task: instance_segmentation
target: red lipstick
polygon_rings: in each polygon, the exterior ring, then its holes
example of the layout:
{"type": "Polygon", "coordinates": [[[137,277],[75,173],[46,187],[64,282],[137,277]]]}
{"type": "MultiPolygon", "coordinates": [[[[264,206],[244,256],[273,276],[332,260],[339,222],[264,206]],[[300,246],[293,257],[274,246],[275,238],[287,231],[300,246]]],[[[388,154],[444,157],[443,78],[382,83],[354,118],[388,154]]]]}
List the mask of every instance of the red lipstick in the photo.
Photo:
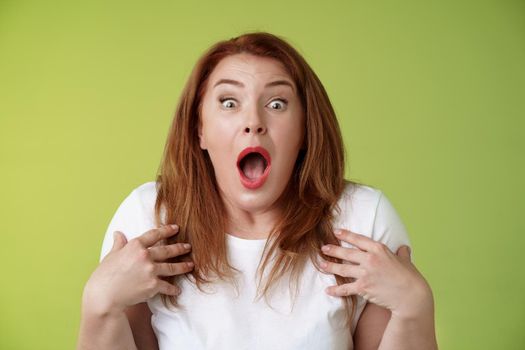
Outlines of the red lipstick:
{"type": "Polygon", "coordinates": [[[241,182],[246,188],[251,189],[256,189],[262,186],[266,180],[269,174],[271,167],[271,158],[269,152],[264,148],[260,146],[254,147],[248,147],[243,150],[239,155],[237,161],[237,167],[240,177],[241,182]],[[243,158],[251,153],[258,153],[263,157],[266,162],[266,167],[263,172],[261,176],[255,179],[251,179],[246,176],[241,168],[240,164],[243,158]]]}

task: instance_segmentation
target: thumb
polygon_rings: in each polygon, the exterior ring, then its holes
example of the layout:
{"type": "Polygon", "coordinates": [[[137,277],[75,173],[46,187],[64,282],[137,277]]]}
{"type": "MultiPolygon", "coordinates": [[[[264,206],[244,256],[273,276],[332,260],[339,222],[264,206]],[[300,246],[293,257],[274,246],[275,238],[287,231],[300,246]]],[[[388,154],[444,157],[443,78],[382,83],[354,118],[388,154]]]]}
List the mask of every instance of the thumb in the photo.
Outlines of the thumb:
{"type": "Polygon", "coordinates": [[[406,245],[403,245],[397,250],[396,255],[397,255],[405,260],[410,261],[411,261],[411,252],[410,247],[406,245]]]}
{"type": "Polygon", "coordinates": [[[120,249],[126,245],[127,241],[126,237],[125,236],[122,232],[118,231],[115,231],[113,234],[113,245],[111,251],[115,251],[120,249]]]}

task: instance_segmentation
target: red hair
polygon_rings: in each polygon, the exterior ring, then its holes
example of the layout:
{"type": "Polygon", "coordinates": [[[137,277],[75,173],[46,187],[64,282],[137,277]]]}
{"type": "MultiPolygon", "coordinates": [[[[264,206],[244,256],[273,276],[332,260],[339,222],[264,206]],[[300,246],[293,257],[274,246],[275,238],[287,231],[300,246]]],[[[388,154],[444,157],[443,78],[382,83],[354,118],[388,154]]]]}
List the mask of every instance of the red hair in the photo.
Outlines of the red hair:
{"type": "MultiPolygon", "coordinates": [[[[156,225],[175,223],[180,227],[179,233],[167,241],[168,245],[179,241],[192,243],[191,255],[170,259],[171,263],[190,259],[196,264],[191,274],[200,290],[203,283],[209,283],[212,275],[234,282],[235,269],[227,261],[225,209],[219,193],[212,164],[207,152],[199,148],[198,129],[202,99],[211,73],[220,61],[228,56],[243,53],[276,59],[282,63],[297,87],[297,92],[305,114],[305,147],[299,152],[291,178],[279,200],[285,209],[269,236],[258,271],[259,283],[272,255],[276,254],[267,279],[259,290],[260,295],[266,296],[272,286],[287,273],[291,274],[297,294],[301,273],[308,258],[320,270],[315,256],[322,254],[320,247],[324,244],[340,244],[332,229],[333,210],[339,211],[336,204],[348,182],[344,178],[344,147],[336,116],[327,94],[321,82],[302,56],[282,38],[266,32],[253,32],[216,43],[201,56],[194,67],[181,95],[169,133],[157,179],[157,198],[155,206],[156,225]],[[165,222],[161,218],[161,210],[165,210],[165,222]]],[[[355,311],[356,298],[353,294],[351,312],[348,297],[343,298],[350,321],[355,311]]],[[[167,297],[173,306],[178,307],[177,297],[162,295],[163,303],[167,306],[167,297]]],[[[335,275],[338,284],[351,282],[352,279],[335,275]]],[[[175,284],[180,275],[164,278],[175,284]]],[[[326,260],[341,262],[340,259],[324,256],[326,260]]]]}

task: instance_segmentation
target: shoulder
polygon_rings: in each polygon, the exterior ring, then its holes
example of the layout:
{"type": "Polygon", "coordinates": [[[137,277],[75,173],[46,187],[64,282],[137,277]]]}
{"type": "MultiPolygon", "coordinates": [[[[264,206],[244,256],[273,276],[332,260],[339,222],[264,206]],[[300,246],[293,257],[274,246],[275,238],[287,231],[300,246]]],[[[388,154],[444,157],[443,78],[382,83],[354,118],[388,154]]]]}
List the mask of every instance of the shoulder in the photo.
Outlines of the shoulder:
{"type": "Polygon", "coordinates": [[[408,234],[404,223],[388,196],[380,189],[373,186],[352,182],[348,182],[343,192],[338,201],[339,214],[336,214],[333,227],[349,230],[353,232],[358,233],[385,244],[394,252],[403,244],[410,245],[408,234]]]}
{"type": "Polygon", "coordinates": [[[145,225],[153,221],[154,210],[157,194],[157,189],[155,180],[154,181],[146,182],[132,189],[128,196],[123,200],[120,206],[123,210],[123,215],[130,219],[134,218],[134,220],[139,219],[145,220],[145,225]]]}
{"type": "MultiPolygon", "coordinates": [[[[401,245],[405,244],[410,246],[410,243],[407,231],[400,217],[384,191],[376,187],[355,182],[348,182],[337,203],[336,212],[334,216],[333,229],[344,229],[362,235],[371,239],[385,244],[392,252],[396,252],[401,245]]],[[[357,327],[356,326],[367,301],[358,295],[357,302],[357,308],[352,321],[352,335],[357,327]]],[[[342,247],[353,248],[353,245],[345,241],[340,241],[342,247]]]]}
{"type": "Polygon", "coordinates": [[[136,187],[133,191],[143,196],[150,196],[155,195],[156,197],[157,189],[157,183],[154,181],[150,181],[142,184],[136,187]]]}
{"type": "Polygon", "coordinates": [[[149,230],[156,227],[154,217],[154,211],[157,191],[156,190],[156,182],[153,181],[144,183],[134,188],[128,193],[126,197],[121,200],[119,205],[112,217],[106,229],[101,250],[100,261],[109,251],[113,243],[113,232],[118,231],[123,232],[128,241],[139,236],[149,230]]]}
{"type": "Polygon", "coordinates": [[[142,184],[138,186],[131,191],[130,198],[133,202],[136,210],[135,214],[144,220],[144,224],[147,226],[153,226],[154,222],[154,212],[155,204],[157,197],[157,183],[154,181],[150,181],[142,184]]]}
{"type": "Polygon", "coordinates": [[[153,209],[154,207],[157,195],[157,184],[155,181],[151,181],[142,184],[136,187],[131,193],[135,193],[136,201],[138,202],[142,209],[148,211],[153,209]]]}
{"type": "Polygon", "coordinates": [[[372,205],[377,204],[379,200],[383,193],[380,189],[373,186],[355,182],[348,181],[340,197],[339,202],[352,204],[357,202],[360,205],[372,205]]]}
{"type": "Polygon", "coordinates": [[[337,203],[337,209],[339,213],[336,217],[336,221],[333,225],[352,226],[355,230],[367,232],[371,229],[375,218],[376,210],[383,194],[381,190],[372,186],[354,182],[347,182],[347,183],[337,203]]]}

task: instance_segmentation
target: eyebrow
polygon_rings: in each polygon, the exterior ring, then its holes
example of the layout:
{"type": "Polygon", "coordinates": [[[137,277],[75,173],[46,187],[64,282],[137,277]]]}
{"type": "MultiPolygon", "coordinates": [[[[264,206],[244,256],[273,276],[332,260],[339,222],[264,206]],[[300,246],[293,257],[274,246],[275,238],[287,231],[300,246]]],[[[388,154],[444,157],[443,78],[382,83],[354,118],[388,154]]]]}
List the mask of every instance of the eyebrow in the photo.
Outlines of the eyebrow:
{"type": "MultiPolygon", "coordinates": [[[[229,79],[221,79],[215,83],[213,87],[215,87],[219,85],[220,84],[229,84],[240,87],[244,87],[244,83],[235,80],[229,79]]],[[[293,85],[287,80],[276,80],[265,85],[265,88],[270,87],[277,86],[281,85],[288,86],[293,90],[294,90],[293,85]]]]}

